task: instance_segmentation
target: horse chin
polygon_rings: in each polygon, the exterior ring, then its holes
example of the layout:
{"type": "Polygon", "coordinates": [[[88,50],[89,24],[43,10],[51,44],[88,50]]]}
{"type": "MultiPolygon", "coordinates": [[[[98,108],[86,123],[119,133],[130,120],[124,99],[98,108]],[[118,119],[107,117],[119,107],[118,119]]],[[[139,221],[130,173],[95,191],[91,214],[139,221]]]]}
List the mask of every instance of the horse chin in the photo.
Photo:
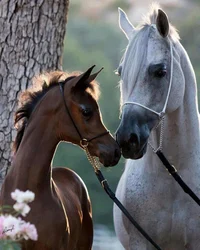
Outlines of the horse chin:
{"type": "Polygon", "coordinates": [[[131,146],[130,150],[126,151],[128,150],[123,150],[123,147],[122,150],[122,154],[124,158],[129,159],[136,160],[141,158],[145,155],[147,148],[147,143],[141,147],[138,151],[135,151],[131,146]]]}
{"type": "Polygon", "coordinates": [[[109,167],[114,166],[118,163],[121,156],[121,151],[119,147],[117,147],[117,148],[109,153],[108,154],[108,150],[105,151],[107,152],[98,152],[100,151],[94,152],[96,151],[90,150],[91,157],[92,156],[97,157],[102,165],[105,167],[109,167]]]}
{"type": "Polygon", "coordinates": [[[105,167],[109,167],[110,165],[110,163],[103,158],[100,157],[99,160],[101,164],[105,167]]]}
{"type": "Polygon", "coordinates": [[[104,167],[109,167],[114,166],[118,163],[119,159],[113,159],[112,162],[110,158],[107,159],[103,157],[99,157],[99,161],[103,164],[104,167]]]}

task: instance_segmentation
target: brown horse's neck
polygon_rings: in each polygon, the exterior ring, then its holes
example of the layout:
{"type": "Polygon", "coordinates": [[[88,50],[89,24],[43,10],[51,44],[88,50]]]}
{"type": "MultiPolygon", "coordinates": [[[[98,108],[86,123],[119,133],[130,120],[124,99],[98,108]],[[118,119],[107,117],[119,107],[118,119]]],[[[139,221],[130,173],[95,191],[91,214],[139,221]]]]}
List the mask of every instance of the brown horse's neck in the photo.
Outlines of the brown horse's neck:
{"type": "Polygon", "coordinates": [[[15,184],[16,188],[35,190],[41,188],[46,184],[50,186],[51,172],[51,163],[52,159],[58,140],[54,135],[54,130],[52,122],[45,119],[41,119],[39,123],[34,118],[26,128],[25,133],[19,148],[15,156],[10,174],[14,174],[15,184]]]}
{"type": "Polygon", "coordinates": [[[55,130],[56,126],[54,118],[54,115],[50,115],[51,109],[47,113],[47,108],[44,102],[44,104],[38,106],[32,115],[25,130],[21,143],[14,157],[13,163],[10,171],[8,175],[7,181],[12,180],[12,183],[7,183],[7,185],[12,186],[12,189],[18,188],[22,190],[26,190],[28,189],[34,192],[36,192],[42,189],[47,186],[51,187],[51,163],[56,147],[59,142],[59,140],[56,136],[55,130]]]}

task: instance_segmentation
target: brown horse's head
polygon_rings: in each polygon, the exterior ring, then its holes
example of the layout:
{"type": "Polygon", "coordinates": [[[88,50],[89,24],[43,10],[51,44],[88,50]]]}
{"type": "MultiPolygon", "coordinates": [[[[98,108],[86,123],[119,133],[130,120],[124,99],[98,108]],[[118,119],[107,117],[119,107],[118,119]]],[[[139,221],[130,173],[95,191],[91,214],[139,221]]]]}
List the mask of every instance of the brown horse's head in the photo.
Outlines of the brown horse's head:
{"type": "Polygon", "coordinates": [[[120,158],[120,150],[118,145],[113,138],[109,133],[106,134],[107,129],[105,127],[102,121],[100,110],[98,106],[97,101],[99,95],[99,91],[98,84],[94,80],[99,72],[91,75],[92,67],[81,75],[75,76],[70,79],[63,85],[64,93],[64,101],[62,98],[62,93],[59,93],[59,100],[60,106],[58,114],[58,125],[56,129],[56,133],[61,138],[59,139],[69,141],[75,144],[80,145],[80,136],[85,139],[90,140],[88,147],[90,154],[98,157],[101,163],[105,166],[112,166],[117,164],[120,158]],[[67,110],[68,109],[70,113],[70,116],[67,110]],[[64,106],[66,102],[67,107],[64,106]],[[75,124],[74,126],[73,121],[75,124]]]}
{"type": "Polygon", "coordinates": [[[34,82],[37,88],[39,87],[39,89],[31,91],[29,90],[25,92],[20,100],[22,105],[20,109],[16,112],[15,123],[19,123],[20,119],[23,123],[22,129],[18,131],[17,138],[15,142],[15,152],[18,148],[24,132],[25,128],[33,110],[40,112],[38,116],[42,119],[45,117],[47,125],[52,127],[52,138],[57,138],[56,142],[63,141],[67,141],[79,145],[82,138],[86,139],[90,141],[88,147],[90,154],[99,158],[100,162],[105,166],[112,166],[117,164],[121,155],[119,147],[117,143],[109,133],[106,133],[107,130],[103,124],[100,111],[97,102],[99,94],[98,84],[94,80],[99,72],[91,75],[91,72],[94,66],[82,74],[76,73],[69,76],[67,73],[61,71],[46,73],[35,78],[34,82]]]}

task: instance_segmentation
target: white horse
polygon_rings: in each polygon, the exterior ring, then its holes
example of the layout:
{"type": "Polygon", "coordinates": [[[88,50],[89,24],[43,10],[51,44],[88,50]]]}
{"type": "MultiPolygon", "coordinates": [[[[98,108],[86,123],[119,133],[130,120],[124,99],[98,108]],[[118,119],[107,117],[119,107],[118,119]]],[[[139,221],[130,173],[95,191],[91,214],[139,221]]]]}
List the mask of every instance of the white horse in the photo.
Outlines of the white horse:
{"type": "MultiPolygon", "coordinates": [[[[127,48],[121,61],[118,70],[120,77],[122,119],[117,132],[117,140],[122,149],[123,156],[128,159],[122,176],[119,182],[116,194],[125,206],[138,222],[163,250],[200,250],[200,207],[188,196],[168,173],[159,159],[147,142],[151,143],[154,148],[160,147],[167,158],[177,169],[184,180],[196,194],[200,197],[200,130],[199,115],[197,103],[197,92],[195,75],[189,57],[179,41],[179,37],[175,29],[168,21],[168,17],[158,6],[154,6],[152,12],[148,14],[146,21],[136,28],[130,22],[125,12],[119,9],[119,24],[129,41],[127,48]]],[[[114,210],[114,220],[116,233],[125,249],[134,250],[153,250],[154,248],[130,223],[115,205],[114,210]]]]}

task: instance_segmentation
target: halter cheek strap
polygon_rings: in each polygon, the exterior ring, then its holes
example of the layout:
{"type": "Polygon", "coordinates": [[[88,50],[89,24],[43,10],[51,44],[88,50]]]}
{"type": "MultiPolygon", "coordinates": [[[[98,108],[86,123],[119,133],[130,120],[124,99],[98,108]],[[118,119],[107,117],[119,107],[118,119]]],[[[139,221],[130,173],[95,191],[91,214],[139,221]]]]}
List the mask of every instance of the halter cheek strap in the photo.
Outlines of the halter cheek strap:
{"type": "Polygon", "coordinates": [[[64,85],[66,81],[64,81],[59,83],[60,89],[64,104],[66,112],[67,112],[68,116],[69,116],[72,123],[80,138],[80,146],[85,149],[89,145],[89,141],[90,142],[93,140],[108,134],[111,133],[107,130],[104,132],[98,135],[93,137],[94,138],[87,139],[83,138],[83,137],[74,120],[70,112],[65,99],[64,94],[64,85]]]}

